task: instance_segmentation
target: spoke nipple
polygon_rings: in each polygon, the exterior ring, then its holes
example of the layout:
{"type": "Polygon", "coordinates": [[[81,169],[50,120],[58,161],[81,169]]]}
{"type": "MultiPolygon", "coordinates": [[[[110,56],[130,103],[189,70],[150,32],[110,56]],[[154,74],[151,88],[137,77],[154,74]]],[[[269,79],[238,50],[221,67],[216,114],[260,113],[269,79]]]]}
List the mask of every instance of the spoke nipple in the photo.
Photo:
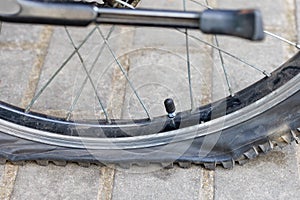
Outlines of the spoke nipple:
{"type": "Polygon", "coordinates": [[[234,98],[235,94],[231,88],[230,86],[229,88],[229,93],[232,98],[233,96],[234,98]]]}
{"type": "Polygon", "coordinates": [[[263,74],[268,77],[271,77],[271,74],[269,72],[265,71],[263,71],[263,74]]]}
{"type": "Polygon", "coordinates": [[[297,43],[295,46],[297,49],[300,49],[300,44],[297,43]]]}
{"type": "Polygon", "coordinates": [[[173,99],[169,98],[165,100],[164,103],[166,111],[168,114],[169,118],[174,118],[176,115],[175,110],[176,112],[176,109],[173,99]]]}

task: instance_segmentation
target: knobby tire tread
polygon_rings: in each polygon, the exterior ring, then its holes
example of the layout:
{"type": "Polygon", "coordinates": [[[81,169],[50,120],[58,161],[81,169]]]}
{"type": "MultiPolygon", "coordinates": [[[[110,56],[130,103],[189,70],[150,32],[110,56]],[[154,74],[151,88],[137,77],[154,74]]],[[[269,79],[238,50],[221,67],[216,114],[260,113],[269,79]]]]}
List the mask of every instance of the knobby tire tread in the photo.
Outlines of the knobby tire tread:
{"type": "MultiPolygon", "coordinates": [[[[223,131],[218,141],[208,154],[202,158],[197,155],[205,137],[195,138],[190,147],[180,156],[176,155],[171,152],[160,152],[160,156],[154,155],[151,157],[143,157],[143,152],[150,150],[149,148],[143,148],[130,151],[125,151],[123,155],[116,155],[121,152],[110,150],[100,150],[91,154],[90,150],[63,147],[40,143],[12,136],[8,134],[0,132],[0,164],[4,164],[10,162],[21,165],[28,161],[35,161],[38,165],[46,166],[50,163],[61,166],[65,166],[69,162],[78,163],[80,166],[87,167],[93,164],[101,165],[104,164],[117,164],[122,167],[127,168],[134,164],[146,166],[152,163],[158,163],[165,167],[171,167],[175,164],[183,168],[189,168],[192,164],[201,165],[208,169],[212,170],[219,166],[230,169],[236,164],[243,164],[249,160],[272,150],[277,146],[281,147],[295,142],[299,143],[300,127],[300,89],[299,91],[271,109],[253,119],[229,128],[223,131]],[[100,156],[95,159],[94,155],[100,156]],[[272,118],[275,114],[276,118],[272,118]]],[[[256,83],[238,94],[234,97],[229,97],[218,102],[216,104],[226,103],[226,114],[233,113],[257,101],[265,96],[265,95],[275,91],[280,87],[284,87],[285,83],[300,73],[300,54],[297,55],[273,73],[271,78],[267,78],[256,83]]],[[[71,135],[76,134],[73,126],[55,126],[52,124],[45,125],[29,119],[23,118],[23,125],[20,119],[16,121],[16,116],[5,113],[5,110],[0,110],[0,118],[14,123],[46,131],[55,131],[61,134],[71,135]]],[[[210,104],[200,108],[195,120],[197,123],[208,122],[216,118],[221,117],[222,111],[218,116],[218,107],[212,104],[210,104]],[[212,117],[211,112],[214,111],[215,115],[212,117]]],[[[165,132],[171,130],[168,119],[164,117],[165,125],[163,129],[156,132],[151,132],[147,134],[157,134],[157,132],[165,132]]],[[[111,132],[107,131],[106,137],[127,137],[123,133],[114,131],[111,132]]],[[[179,114],[175,121],[179,128],[180,124],[186,113],[179,114]]],[[[47,2],[70,2],[74,0],[40,0],[47,2]]],[[[192,126],[197,124],[187,122],[185,126],[192,126]]],[[[154,147],[154,151],[160,151],[160,147],[154,147]]],[[[94,132],[90,128],[89,131],[94,132]]],[[[180,145],[180,143],[174,145],[180,145]]]]}

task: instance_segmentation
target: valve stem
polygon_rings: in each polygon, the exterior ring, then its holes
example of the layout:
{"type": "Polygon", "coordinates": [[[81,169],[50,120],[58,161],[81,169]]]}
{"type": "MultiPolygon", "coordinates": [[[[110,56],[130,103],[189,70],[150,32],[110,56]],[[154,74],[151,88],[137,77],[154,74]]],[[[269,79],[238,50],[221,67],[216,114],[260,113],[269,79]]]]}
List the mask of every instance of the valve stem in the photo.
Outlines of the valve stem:
{"type": "Polygon", "coordinates": [[[170,118],[174,118],[176,115],[176,109],[173,99],[169,98],[165,100],[164,103],[167,114],[168,112],[168,117],[170,118]]]}

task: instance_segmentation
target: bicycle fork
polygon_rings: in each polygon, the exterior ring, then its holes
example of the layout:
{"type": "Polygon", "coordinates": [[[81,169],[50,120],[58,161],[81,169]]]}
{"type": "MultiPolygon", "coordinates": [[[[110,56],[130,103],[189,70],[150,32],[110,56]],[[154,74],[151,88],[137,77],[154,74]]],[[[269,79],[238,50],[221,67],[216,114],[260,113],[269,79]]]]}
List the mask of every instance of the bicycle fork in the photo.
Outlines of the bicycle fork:
{"type": "Polygon", "coordinates": [[[2,0],[0,3],[0,21],[23,23],[32,23],[58,25],[85,26],[92,24],[115,24],[141,26],[164,27],[180,28],[199,29],[204,33],[213,34],[218,34],[235,36],[256,41],[264,39],[264,35],[262,17],[260,11],[255,9],[235,10],[216,10],[210,9],[200,12],[193,12],[169,10],[138,9],[104,8],[99,4],[79,2],[45,2],[33,0],[2,0]]]}

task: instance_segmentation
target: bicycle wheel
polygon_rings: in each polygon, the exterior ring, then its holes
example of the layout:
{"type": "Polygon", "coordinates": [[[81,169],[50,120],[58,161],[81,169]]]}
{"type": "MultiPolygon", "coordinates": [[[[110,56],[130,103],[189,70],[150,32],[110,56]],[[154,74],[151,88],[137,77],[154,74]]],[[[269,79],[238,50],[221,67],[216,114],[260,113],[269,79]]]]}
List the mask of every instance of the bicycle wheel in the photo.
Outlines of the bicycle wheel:
{"type": "MultiPolygon", "coordinates": [[[[51,161],[87,163],[115,163],[120,164],[161,163],[163,166],[178,162],[182,167],[188,167],[191,163],[202,164],[207,168],[213,169],[219,164],[226,168],[231,168],[236,162],[241,163],[256,156],[261,152],[267,152],[277,145],[286,144],[298,139],[300,123],[300,74],[300,57],[298,53],[282,65],[280,65],[287,56],[296,52],[298,45],[289,41],[295,49],[283,46],[280,30],[273,28],[283,26],[282,22],[269,20],[273,16],[266,16],[266,28],[277,33],[266,32],[269,36],[264,43],[254,43],[230,37],[206,35],[192,30],[117,26],[111,25],[90,26],[86,28],[21,25],[2,23],[1,28],[1,64],[0,145],[0,156],[3,161],[19,161],[34,160],[41,164],[51,161]],[[176,115],[165,111],[164,100],[172,97],[176,106],[176,115]],[[279,56],[272,56],[274,49],[280,51],[279,56]]],[[[205,1],[178,1],[172,4],[164,1],[155,3],[144,0],[139,3],[140,7],[164,8],[185,10],[196,9],[201,10],[212,7],[225,7],[227,2],[221,1],[215,6],[205,1]]],[[[290,30],[291,35],[284,35],[293,41],[294,28],[293,22],[290,18],[289,25],[285,30],[290,30]]],[[[247,7],[260,6],[247,1],[247,7]]],[[[174,107],[171,103],[166,107],[174,107]]],[[[261,4],[261,9],[267,8],[261,4]]],[[[283,17],[283,22],[289,20],[283,17]]]]}

